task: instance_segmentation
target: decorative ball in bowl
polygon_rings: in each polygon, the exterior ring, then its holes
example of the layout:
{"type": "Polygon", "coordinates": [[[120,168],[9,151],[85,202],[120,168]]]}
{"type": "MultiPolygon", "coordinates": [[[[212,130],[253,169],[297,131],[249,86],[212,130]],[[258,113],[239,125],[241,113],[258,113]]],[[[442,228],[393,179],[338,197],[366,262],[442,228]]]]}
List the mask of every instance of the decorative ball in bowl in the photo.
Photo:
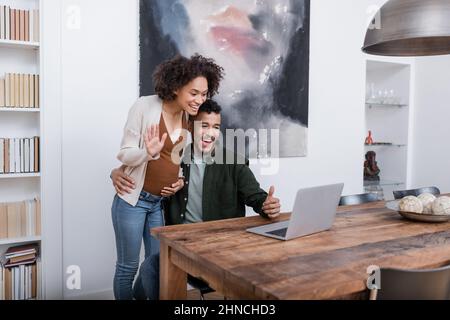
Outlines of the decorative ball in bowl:
{"type": "Polygon", "coordinates": [[[399,200],[386,202],[386,207],[397,212],[402,216],[410,220],[426,222],[445,222],[450,220],[450,197],[446,196],[441,196],[437,197],[429,193],[424,193],[417,196],[407,196],[399,200]]]}

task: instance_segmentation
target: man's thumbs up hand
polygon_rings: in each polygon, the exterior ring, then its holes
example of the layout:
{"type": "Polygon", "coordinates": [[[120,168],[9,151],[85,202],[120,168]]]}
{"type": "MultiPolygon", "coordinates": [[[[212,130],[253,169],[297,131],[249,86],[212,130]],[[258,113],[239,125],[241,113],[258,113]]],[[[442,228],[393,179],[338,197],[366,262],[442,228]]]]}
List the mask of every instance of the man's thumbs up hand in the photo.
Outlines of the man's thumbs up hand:
{"type": "Polygon", "coordinates": [[[267,214],[270,219],[272,219],[277,218],[280,214],[280,207],[281,207],[279,199],[273,196],[275,191],[275,190],[274,186],[271,186],[267,197],[263,204],[262,209],[265,214],[267,214]]]}

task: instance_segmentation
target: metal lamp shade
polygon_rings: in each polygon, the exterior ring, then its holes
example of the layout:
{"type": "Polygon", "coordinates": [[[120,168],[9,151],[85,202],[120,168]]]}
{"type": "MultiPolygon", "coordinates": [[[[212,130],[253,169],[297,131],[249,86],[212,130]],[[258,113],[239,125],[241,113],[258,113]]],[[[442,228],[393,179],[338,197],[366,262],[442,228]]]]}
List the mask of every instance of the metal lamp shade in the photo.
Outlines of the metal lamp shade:
{"type": "Polygon", "coordinates": [[[375,23],[368,28],[362,50],[368,54],[390,56],[422,56],[450,54],[450,0],[390,0],[382,7],[375,17],[375,23]]]}

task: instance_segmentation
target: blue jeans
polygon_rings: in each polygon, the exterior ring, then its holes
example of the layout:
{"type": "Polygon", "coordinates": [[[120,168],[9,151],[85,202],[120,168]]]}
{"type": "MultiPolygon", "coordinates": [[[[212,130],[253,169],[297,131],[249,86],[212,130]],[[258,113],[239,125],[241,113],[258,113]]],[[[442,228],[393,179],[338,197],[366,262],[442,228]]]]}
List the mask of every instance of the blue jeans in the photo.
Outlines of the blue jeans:
{"type": "Polygon", "coordinates": [[[162,197],[153,195],[147,192],[142,191],[137,203],[134,207],[116,195],[112,205],[112,218],[115,234],[117,254],[117,259],[114,280],[114,295],[117,300],[129,300],[133,299],[133,292],[132,285],[139,266],[140,253],[142,240],[144,241],[145,253],[145,272],[141,271],[140,275],[136,281],[135,295],[141,298],[158,299],[159,295],[159,257],[160,245],[158,240],[151,236],[150,229],[164,225],[164,220],[162,208],[162,197]],[[142,285],[143,281],[145,281],[145,293],[142,285]],[[140,279],[145,274],[145,280],[140,279]]]}

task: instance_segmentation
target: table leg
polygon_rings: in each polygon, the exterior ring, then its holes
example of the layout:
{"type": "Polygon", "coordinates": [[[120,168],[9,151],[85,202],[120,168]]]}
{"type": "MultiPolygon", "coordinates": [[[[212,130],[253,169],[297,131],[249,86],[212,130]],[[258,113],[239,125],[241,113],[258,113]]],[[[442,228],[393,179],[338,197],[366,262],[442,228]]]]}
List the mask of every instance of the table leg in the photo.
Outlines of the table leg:
{"type": "Polygon", "coordinates": [[[160,300],[187,300],[187,273],[172,263],[171,258],[171,252],[172,248],[161,242],[160,255],[160,300]]]}

